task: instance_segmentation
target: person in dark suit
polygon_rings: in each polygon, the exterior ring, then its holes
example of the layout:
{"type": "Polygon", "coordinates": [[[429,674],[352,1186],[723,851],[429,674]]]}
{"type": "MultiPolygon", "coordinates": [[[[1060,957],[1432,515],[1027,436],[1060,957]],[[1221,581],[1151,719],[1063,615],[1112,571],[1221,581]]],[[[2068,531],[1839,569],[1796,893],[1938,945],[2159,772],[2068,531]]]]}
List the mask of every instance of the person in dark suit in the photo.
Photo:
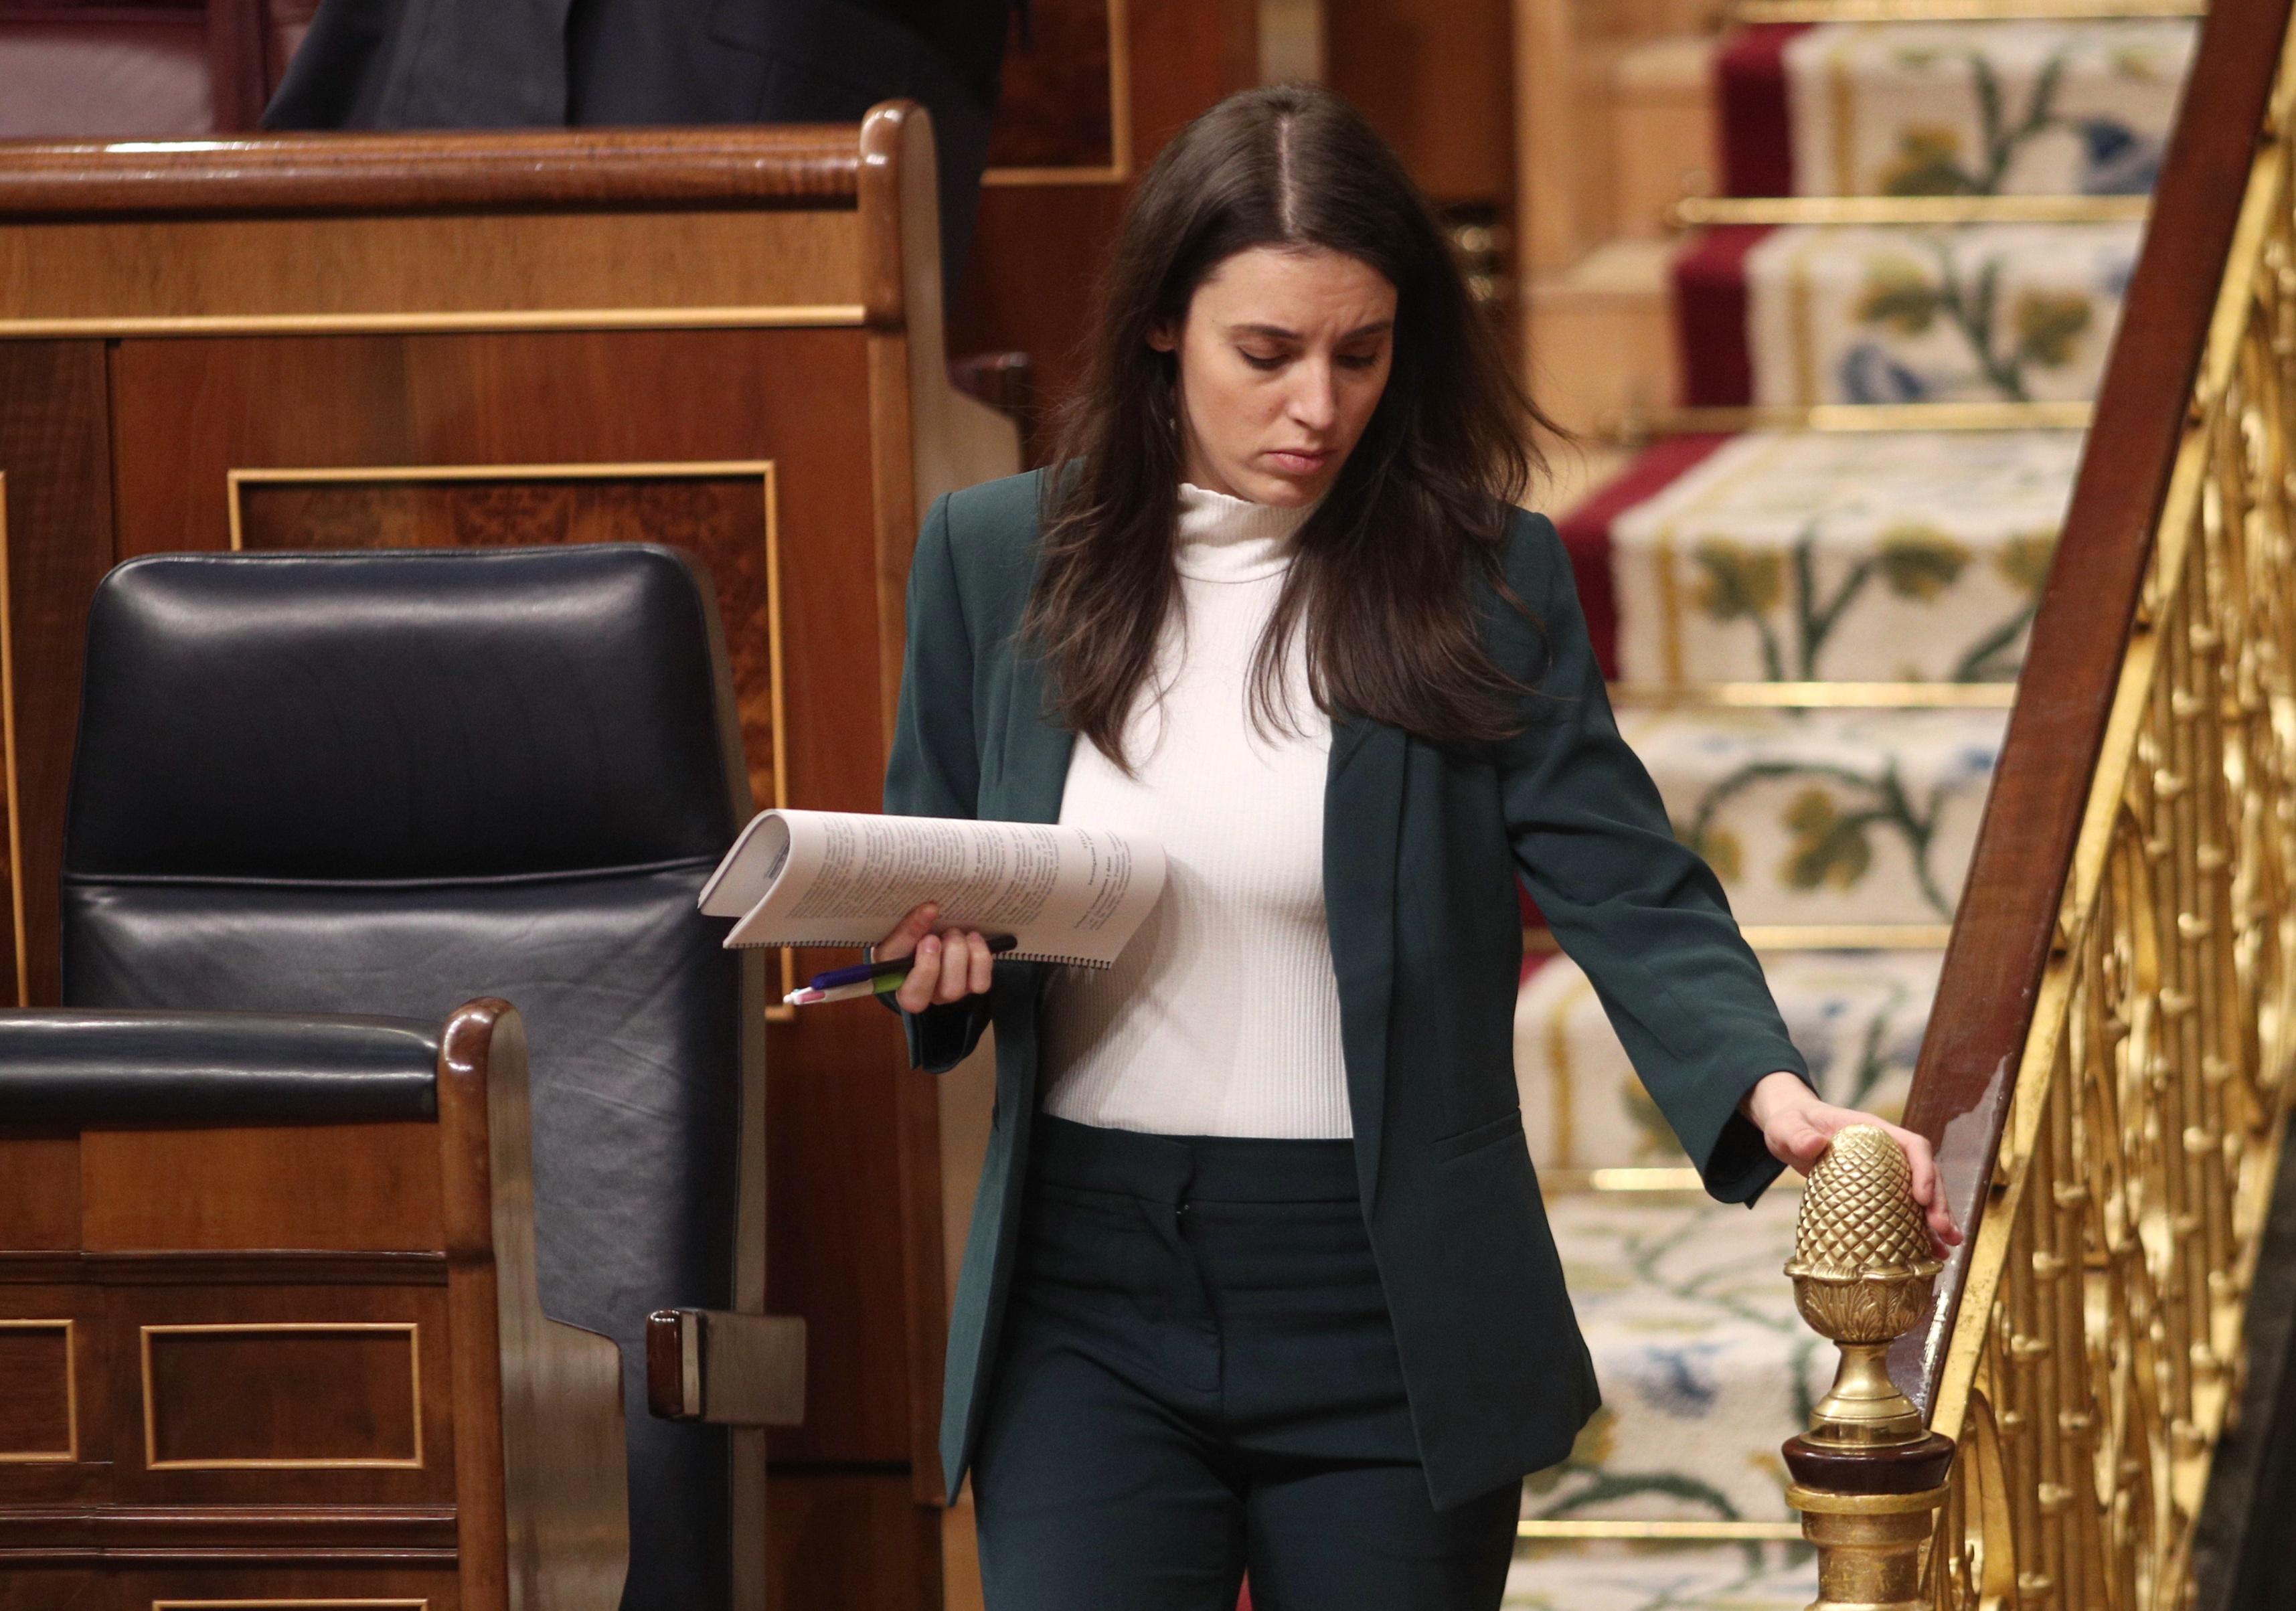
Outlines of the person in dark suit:
{"type": "Polygon", "coordinates": [[[907,96],[927,107],[935,131],[946,287],[953,293],[969,251],[1011,9],[1010,0],[324,0],[263,119],[266,128],[464,128],[526,126],[856,122],[876,102],[907,96]]]}
{"type": "MultiPolygon", "coordinates": [[[[1616,730],[1555,527],[1522,509],[1536,412],[1512,382],[1423,197],[1361,116],[1328,91],[1286,86],[1233,96],[1185,129],[1145,175],[1124,226],[1086,381],[1068,413],[1055,468],[944,496],[925,519],[910,573],[906,657],[884,801],[890,813],[1136,828],[1163,841],[1171,872],[1151,920],[1105,973],[993,960],[981,937],[914,911],[875,952],[915,959],[898,997],[916,1065],[945,1071],[995,1026],[997,1103],[950,1333],[941,1459],[951,1489],[971,1472],[990,1611],[1231,1611],[1246,1569],[1259,1611],[1486,1611],[1500,1603],[1524,1475],[1562,1460],[1599,1400],[1526,1149],[1512,1064],[1512,1017],[1522,953],[1516,877],[1593,981],[1644,1080],[1717,1198],[1751,1203],[1788,1162],[1807,1168],[1854,1113],[1819,1100],[1709,867],[1675,838],[1656,789],[1616,730]]],[[[1895,1126],[1939,1247],[1956,1239],[1925,1143],[1895,1126]]]]}

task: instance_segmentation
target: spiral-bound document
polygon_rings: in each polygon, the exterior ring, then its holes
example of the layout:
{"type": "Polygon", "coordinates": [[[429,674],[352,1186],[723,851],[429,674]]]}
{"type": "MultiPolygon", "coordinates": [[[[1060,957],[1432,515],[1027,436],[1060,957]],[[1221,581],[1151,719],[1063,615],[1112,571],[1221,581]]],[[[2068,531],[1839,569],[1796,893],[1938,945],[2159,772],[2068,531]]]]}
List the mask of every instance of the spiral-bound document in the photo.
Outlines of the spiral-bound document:
{"type": "Polygon", "coordinates": [[[1112,963],[1161,895],[1167,864],[1160,843],[1144,835],[1086,827],[771,809],[753,818],[704,887],[699,901],[703,913],[737,918],[726,945],[862,945],[879,940],[913,908],[929,900],[939,904],[938,927],[1013,936],[1013,959],[1105,968],[1112,963]]]}

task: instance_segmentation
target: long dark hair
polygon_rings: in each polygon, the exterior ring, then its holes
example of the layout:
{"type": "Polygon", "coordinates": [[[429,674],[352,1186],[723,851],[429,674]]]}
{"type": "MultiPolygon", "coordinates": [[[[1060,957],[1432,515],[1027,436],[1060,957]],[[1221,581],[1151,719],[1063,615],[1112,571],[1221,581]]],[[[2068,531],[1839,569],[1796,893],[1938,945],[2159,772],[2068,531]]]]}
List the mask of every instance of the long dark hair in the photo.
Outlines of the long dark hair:
{"type": "Polygon", "coordinates": [[[1149,346],[1152,329],[1184,320],[1195,290],[1230,256],[1254,247],[1323,248],[1357,258],[1389,279],[1398,294],[1390,378],[1373,415],[1320,505],[1298,532],[1296,554],[1256,655],[1250,689],[1254,718],[1294,725],[1283,700],[1283,668],[1292,633],[1304,631],[1309,688],[1319,708],[1370,716],[1441,743],[1490,741],[1517,730],[1521,689],[1483,650],[1470,581],[1479,573],[1519,610],[1499,569],[1508,511],[1544,465],[1529,428],[1554,429],[1511,378],[1486,316],[1472,303],[1441,227],[1394,152],[1346,100],[1315,86],[1288,85],[1241,92],[1194,119],[1157,157],[1135,192],[1105,280],[1082,382],[1059,414],[1046,487],[1041,562],[1022,631],[1045,658],[1063,723],[1123,765],[1122,729],[1142,683],[1152,676],[1160,631],[1178,588],[1171,544],[1184,468],[1177,405],[1177,356],[1149,346]]]}

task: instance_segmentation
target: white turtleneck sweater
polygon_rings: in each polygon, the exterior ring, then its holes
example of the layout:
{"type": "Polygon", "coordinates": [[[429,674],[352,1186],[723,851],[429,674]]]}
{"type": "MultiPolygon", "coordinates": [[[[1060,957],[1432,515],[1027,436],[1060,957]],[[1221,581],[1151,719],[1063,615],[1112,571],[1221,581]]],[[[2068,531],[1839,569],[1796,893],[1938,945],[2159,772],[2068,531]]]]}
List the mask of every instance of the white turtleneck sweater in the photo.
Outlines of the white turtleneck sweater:
{"type": "Polygon", "coordinates": [[[1249,705],[1253,657],[1290,564],[1292,540],[1308,511],[1275,509],[1184,484],[1177,537],[1179,600],[1160,642],[1154,675],[1136,700],[1125,732],[1129,778],[1086,740],[1074,746],[1060,820],[1153,834],[1168,852],[1168,881],[1157,907],[1111,969],[1063,969],[1052,985],[1046,1021],[1046,1110],[1065,1119],[1107,1127],[1171,1134],[1333,1139],[1352,1134],[1341,1043],[1340,1010],[1323,894],[1324,797],[1331,727],[1308,691],[1303,640],[1294,633],[1286,675],[1293,732],[1257,731],[1249,705]]]}

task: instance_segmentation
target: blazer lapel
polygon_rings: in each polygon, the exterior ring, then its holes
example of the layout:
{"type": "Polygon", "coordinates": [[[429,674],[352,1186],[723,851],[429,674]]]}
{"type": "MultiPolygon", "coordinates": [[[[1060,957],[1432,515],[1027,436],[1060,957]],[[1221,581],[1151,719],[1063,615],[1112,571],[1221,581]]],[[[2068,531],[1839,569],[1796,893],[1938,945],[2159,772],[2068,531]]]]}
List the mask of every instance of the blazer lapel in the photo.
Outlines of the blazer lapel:
{"type": "Polygon", "coordinates": [[[1401,730],[1359,716],[1336,717],[1328,768],[1324,817],[1324,871],[1327,923],[1341,1004],[1342,1037],[1360,1191],[1367,1212],[1374,1199],[1382,1128],[1394,963],[1397,855],[1405,775],[1406,738],[1401,730]]]}
{"type": "Polygon", "coordinates": [[[996,816],[1006,821],[1051,823],[1058,821],[1074,740],[1072,734],[1054,722],[1047,702],[1047,680],[1040,661],[1031,654],[1017,651],[1013,661],[1010,701],[1006,714],[1002,773],[996,816]]]}

